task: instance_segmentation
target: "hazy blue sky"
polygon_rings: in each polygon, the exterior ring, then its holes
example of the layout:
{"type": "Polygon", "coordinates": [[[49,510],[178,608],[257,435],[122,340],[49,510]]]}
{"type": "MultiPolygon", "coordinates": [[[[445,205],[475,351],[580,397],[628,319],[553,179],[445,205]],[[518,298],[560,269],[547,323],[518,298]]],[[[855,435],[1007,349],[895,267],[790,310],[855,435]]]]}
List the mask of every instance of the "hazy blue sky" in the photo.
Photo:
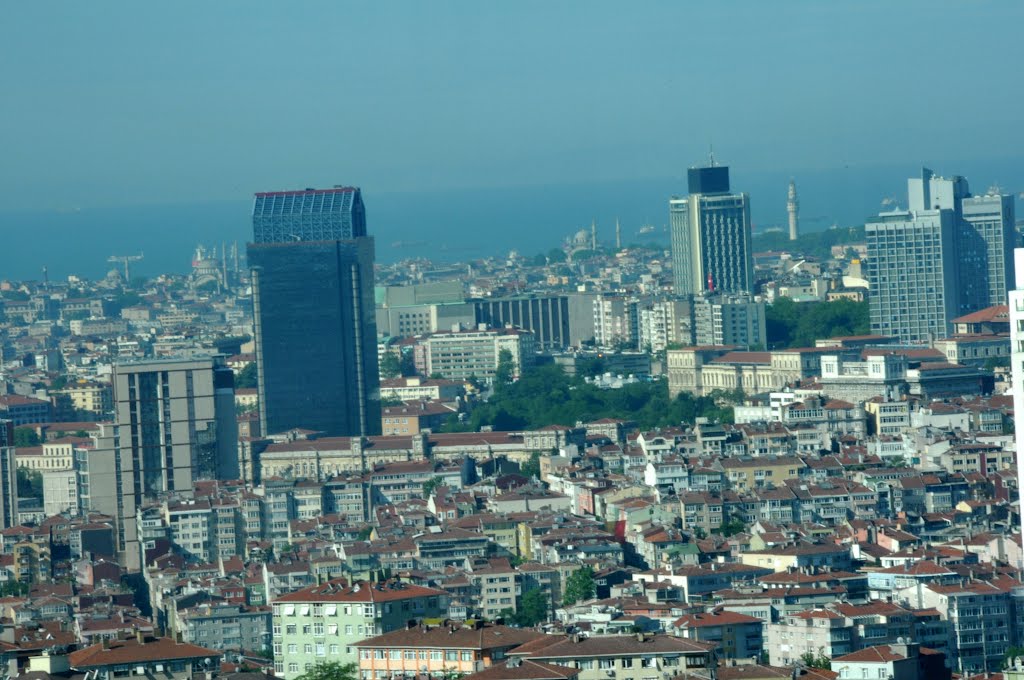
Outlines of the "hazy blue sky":
{"type": "Polygon", "coordinates": [[[0,184],[4,209],[47,210],[137,203],[245,199],[255,190],[352,183],[379,193],[673,177],[702,158],[711,142],[724,163],[751,171],[821,168],[953,159],[1011,158],[1020,154],[1024,8],[1022,2],[792,2],[756,0],[751,2],[523,2],[45,2],[5,3],[0,39],[3,57],[0,184]]]}

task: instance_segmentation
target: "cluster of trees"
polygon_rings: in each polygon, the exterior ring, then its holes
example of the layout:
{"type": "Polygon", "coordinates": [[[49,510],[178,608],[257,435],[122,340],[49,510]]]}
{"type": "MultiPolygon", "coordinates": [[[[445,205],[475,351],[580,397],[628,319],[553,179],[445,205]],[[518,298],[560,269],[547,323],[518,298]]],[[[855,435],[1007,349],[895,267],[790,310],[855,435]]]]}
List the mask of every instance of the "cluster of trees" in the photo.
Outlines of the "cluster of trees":
{"type": "Polygon", "coordinates": [[[17,485],[17,491],[19,498],[33,498],[43,501],[43,482],[41,472],[34,470],[30,470],[23,468],[18,468],[16,481],[17,485]]]}
{"type": "Polygon", "coordinates": [[[16,427],[14,431],[14,446],[19,448],[24,447],[31,447],[40,446],[42,442],[36,431],[30,427],[16,427]]]}
{"type": "Polygon", "coordinates": [[[596,592],[593,568],[587,565],[572,573],[567,579],[563,604],[567,606],[593,598],[596,592]]]}
{"type": "Polygon", "coordinates": [[[696,417],[703,416],[719,422],[732,422],[734,395],[718,394],[699,398],[685,393],[669,400],[667,380],[632,384],[619,389],[603,390],[587,383],[580,377],[568,377],[559,365],[544,365],[526,369],[518,381],[511,383],[495,382],[495,391],[488,401],[476,407],[463,423],[453,416],[445,425],[445,431],[477,431],[485,425],[500,431],[540,428],[552,424],[572,426],[579,421],[585,422],[605,418],[618,418],[626,414],[642,428],[677,426],[681,423],[693,423],[696,417]]]}
{"type": "Polygon", "coordinates": [[[797,303],[785,296],[766,306],[765,316],[767,340],[770,349],[779,349],[795,347],[813,347],[816,339],[841,336],[866,334],[870,332],[869,302],[859,302],[843,299],[830,302],[809,302],[797,303]]]}
{"type": "Polygon", "coordinates": [[[789,240],[787,231],[762,232],[753,236],[753,248],[757,251],[782,250],[799,252],[804,255],[824,259],[831,257],[831,248],[836,245],[860,243],[864,241],[865,235],[863,226],[853,226],[855,227],[827,229],[822,231],[805,232],[800,234],[795,242],[789,240]]]}
{"type": "Polygon", "coordinates": [[[510,609],[502,610],[502,618],[508,623],[512,623],[524,627],[531,627],[548,620],[549,616],[549,606],[548,599],[540,588],[533,588],[523,593],[518,610],[514,612],[510,609]]]}
{"type": "Polygon", "coordinates": [[[258,387],[258,381],[257,366],[255,361],[251,361],[235,376],[235,388],[249,388],[254,389],[258,387]]]}

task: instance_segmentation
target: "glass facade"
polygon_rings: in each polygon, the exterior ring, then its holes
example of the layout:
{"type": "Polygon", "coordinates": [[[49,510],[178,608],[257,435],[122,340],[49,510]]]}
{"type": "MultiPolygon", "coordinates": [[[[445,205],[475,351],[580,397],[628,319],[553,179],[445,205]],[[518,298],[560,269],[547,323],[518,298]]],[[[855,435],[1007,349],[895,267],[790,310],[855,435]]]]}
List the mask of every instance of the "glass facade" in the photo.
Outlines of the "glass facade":
{"type": "Polygon", "coordinates": [[[365,210],[359,189],[351,187],[338,187],[331,189],[307,189],[299,191],[264,192],[256,194],[253,213],[254,243],[279,243],[305,241],[344,240],[366,236],[365,210]]]}
{"type": "Polygon", "coordinates": [[[670,224],[675,294],[680,295],[691,295],[709,292],[724,293],[751,293],[753,289],[753,261],[752,257],[749,196],[745,193],[729,194],[727,167],[700,168],[696,176],[691,170],[690,183],[691,194],[686,198],[674,198],[670,200],[670,224]],[[695,188],[702,189],[704,193],[694,192],[695,188]]]}
{"type": "Polygon", "coordinates": [[[374,243],[370,236],[353,239],[249,244],[248,259],[253,272],[254,310],[260,410],[265,432],[276,433],[299,427],[319,431],[332,436],[379,434],[380,416],[373,278],[374,243]]]}

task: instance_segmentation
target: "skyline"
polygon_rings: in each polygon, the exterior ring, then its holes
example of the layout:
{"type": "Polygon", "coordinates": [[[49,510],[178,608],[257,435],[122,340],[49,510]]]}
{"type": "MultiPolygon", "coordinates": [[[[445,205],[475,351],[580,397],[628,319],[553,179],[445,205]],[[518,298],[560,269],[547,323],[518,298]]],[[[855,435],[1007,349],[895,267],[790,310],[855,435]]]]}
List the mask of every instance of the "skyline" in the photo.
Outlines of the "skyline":
{"type": "Polygon", "coordinates": [[[305,2],[300,13],[290,6],[232,3],[201,5],[201,22],[192,13],[121,3],[85,6],[25,5],[13,8],[3,40],[20,67],[8,73],[8,140],[8,163],[0,170],[6,211],[90,209],[107,206],[234,200],[271,187],[329,186],[342,181],[385,193],[502,189],[556,183],[593,183],[680,177],[714,146],[725,164],[753,172],[810,170],[911,162],[943,167],[951,159],[1014,159],[1004,142],[1016,131],[1020,94],[1010,85],[1024,49],[1010,38],[1024,7],[1005,1],[935,9],[934,3],[861,3],[855,8],[815,3],[731,3],[727,8],[654,3],[633,7],[595,1],[582,13],[572,4],[487,5],[398,3],[380,8],[305,2]],[[953,43],[958,47],[955,58],[942,57],[953,43]],[[686,31],[687,25],[724,29],[686,31]],[[947,96],[962,87],[968,96],[947,96]]]}

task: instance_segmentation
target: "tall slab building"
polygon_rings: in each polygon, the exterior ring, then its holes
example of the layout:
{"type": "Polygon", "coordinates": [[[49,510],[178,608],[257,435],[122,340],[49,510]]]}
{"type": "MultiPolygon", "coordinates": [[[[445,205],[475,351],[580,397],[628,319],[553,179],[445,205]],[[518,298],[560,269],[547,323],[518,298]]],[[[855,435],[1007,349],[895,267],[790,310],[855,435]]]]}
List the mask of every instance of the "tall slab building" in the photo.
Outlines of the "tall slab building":
{"type": "Polygon", "coordinates": [[[375,242],[366,233],[365,209],[359,188],[338,186],[333,188],[256,193],[253,211],[253,242],[248,245],[248,259],[252,274],[259,409],[265,433],[276,433],[295,428],[315,430],[334,436],[379,434],[380,424],[379,381],[377,361],[373,263],[375,242]]]}
{"type": "Polygon", "coordinates": [[[923,167],[921,176],[908,179],[908,209],[882,213],[866,223],[870,312],[872,332],[897,337],[906,342],[927,342],[944,337],[951,332],[950,322],[953,318],[1004,302],[1013,279],[1012,252],[1017,243],[1013,197],[994,193],[972,197],[966,178],[959,176],[944,178],[923,167]]]}
{"type": "Polygon", "coordinates": [[[749,196],[745,193],[730,193],[728,166],[709,166],[688,170],[688,197],[671,197],[669,204],[670,211],[671,245],[676,295],[692,295],[704,293],[751,294],[754,287],[749,196]]]}
{"type": "Polygon", "coordinates": [[[191,497],[195,480],[235,479],[239,476],[233,372],[220,356],[188,359],[158,359],[115,364],[112,375],[116,423],[110,432],[97,439],[94,452],[86,452],[76,464],[82,501],[88,508],[105,511],[114,510],[119,555],[131,569],[138,568],[140,555],[135,513],[146,501],[170,494],[191,497]]]}

